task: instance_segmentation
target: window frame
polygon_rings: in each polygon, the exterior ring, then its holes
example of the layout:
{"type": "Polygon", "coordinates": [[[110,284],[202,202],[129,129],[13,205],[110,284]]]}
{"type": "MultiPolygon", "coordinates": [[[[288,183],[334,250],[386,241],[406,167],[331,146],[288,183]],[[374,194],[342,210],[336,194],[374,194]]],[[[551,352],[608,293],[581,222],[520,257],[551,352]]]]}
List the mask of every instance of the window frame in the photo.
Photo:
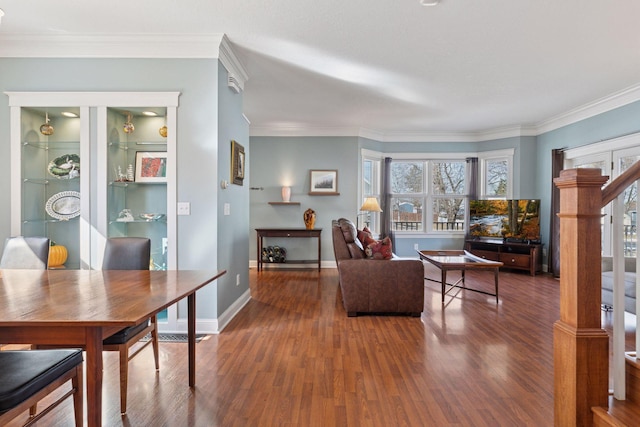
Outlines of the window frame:
{"type": "Polygon", "coordinates": [[[513,199],[513,160],[515,149],[505,149],[478,153],[479,165],[479,175],[478,183],[479,187],[478,195],[480,199],[513,199]],[[507,162],[507,186],[505,196],[487,195],[488,179],[488,164],[493,161],[500,161],[505,159],[507,162]]]}
{"type": "Polygon", "coordinates": [[[467,167],[464,168],[464,191],[460,194],[435,194],[434,189],[434,165],[437,163],[466,163],[466,159],[468,155],[458,153],[454,154],[450,153],[444,156],[423,155],[423,158],[415,158],[412,156],[408,158],[393,158],[392,163],[423,163],[423,180],[422,185],[423,191],[420,193],[391,193],[391,199],[410,198],[422,199],[422,219],[421,224],[422,230],[392,230],[399,236],[408,236],[412,235],[429,236],[464,236],[466,232],[466,225],[468,222],[468,200],[469,200],[467,167]],[[434,219],[433,207],[436,200],[458,199],[462,198],[465,205],[463,223],[464,225],[462,230],[435,230],[433,226],[435,217],[434,219]]]}
{"type": "Polygon", "coordinates": [[[360,196],[357,205],[357,218],[356,222],[360,227],[364,227],[366,215],[370,215],[371,221],[369,228],[374,235],[380,235],[380,212],[372,212],[365,214],[359,210],[367,197],[376,197],[380,206],[382,203],[381,195],[382,181],[382,172],[383,154],[378,152],[363,149],[361,150],[360,173],[360,196]],[[365,183],[365,162],[371,162],[374,166],[372,167],[371,188],[374,190],[367,193],[365,183]],[[358,224],[360,219],[362,219],[362,225],[358,224]]]}

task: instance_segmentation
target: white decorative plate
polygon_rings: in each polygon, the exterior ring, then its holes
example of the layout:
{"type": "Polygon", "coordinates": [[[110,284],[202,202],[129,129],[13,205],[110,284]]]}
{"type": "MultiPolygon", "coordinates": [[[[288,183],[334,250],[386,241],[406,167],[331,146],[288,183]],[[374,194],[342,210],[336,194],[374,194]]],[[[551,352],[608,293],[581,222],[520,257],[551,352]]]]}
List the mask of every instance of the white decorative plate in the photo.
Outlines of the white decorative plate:
{"type": "Polygon", "coordinates": [[[54,195],[46,202],[45,209],[48,214],[55,219],[62,220],[68,220],[76,217],[80,215],[80,193],[75,191],[64,191],[54,195]]]}

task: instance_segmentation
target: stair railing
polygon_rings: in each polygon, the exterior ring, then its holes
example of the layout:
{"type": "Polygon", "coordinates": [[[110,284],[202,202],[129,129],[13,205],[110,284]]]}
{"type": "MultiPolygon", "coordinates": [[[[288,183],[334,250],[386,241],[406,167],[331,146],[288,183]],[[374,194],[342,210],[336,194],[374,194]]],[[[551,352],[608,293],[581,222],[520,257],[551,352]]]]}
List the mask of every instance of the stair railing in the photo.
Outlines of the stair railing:
{"type": "MultiPolygon", "coordinates": [[[[631,184],[640,178],[640,162],[638,162],[602,189],[609,177],[602,176],[600,170],[586,168],[563,170],[554,182],[560,191],[560,268],[560,318],[554,325],[554,425],[559,426],[593,426],[592,407],[608,407],[609,361],[609,336],[601,326],[601,234],[600,230],[601,208],[615,199],[631,184]]],[[[624,287],[614,286],[614,322],[622,326],[622,333],[614,331],[614,340],[616,335],[622,339],[622,350],[618,349],[620,343],[614,342],[614,349],[622,358],[622,386],[624,390],[624,287]]],[[[621,244],[614,244],[614,251],[614,282],[619,281],[624,269],[624,257],[621,244]]],[[[614,206],[615,217],[622,218],[622,202],[618,201],[614,206]]],[[[619,372],[614,372],[614,379],[620,384],[619,372]]]]}
{"type": "MultiPolygon", "coordinates": [[[[613,391],[614,397],[619,400],[626,400],[625,359],[625,264],[624,219],[624,190],[635,182],[637,184],[640,177],[640,162],[636,162],[622,174],[602,190],[602,207],[612,202],[612,231],[613,239],[612,246],[613,268],[613,347],[612,351],[613,391]]],[[[636,297],[635,356],[640,349],[640,300],[636,297]]],[[[637,233],[636,235],[636,294],[640,291],[640,258],[637,253],[637,233]]]]}

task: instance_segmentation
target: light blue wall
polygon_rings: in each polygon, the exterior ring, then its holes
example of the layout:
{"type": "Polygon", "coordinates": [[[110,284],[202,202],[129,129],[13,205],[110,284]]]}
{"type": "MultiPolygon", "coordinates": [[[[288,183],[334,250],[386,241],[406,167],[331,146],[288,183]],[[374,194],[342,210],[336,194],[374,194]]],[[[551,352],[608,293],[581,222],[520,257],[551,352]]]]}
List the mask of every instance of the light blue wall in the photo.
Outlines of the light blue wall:
{"type": "MultiPolygon", "coordinates": [[[[528,160],[535,158],[536,146],[534,137],[516,137],[480,142],[381,142],[366,138],[324,137],[305,138],[295,137],[252,137],[252,187],[265,187],[264,191],[251,191],[251,246],[249,259],[256,260],[255,227],[289,227],[302,226],[302,211],[311,206],[324,220],[316,225],[324,227],[322,259],[326,261],[334,261],[330,231],[331,220],[344,216],[355,221],[357,210],[359,179],[360,148],[386,153],[476,153],[510,148],[514,148],[514,197],[538,198],[535,186],[536,164],[528,160]],[[308,196],[308,169],[323,169],[339,169],[340,196],[328,198],[308,196]],[[270,206],[267,201],[280,201],[280,187],[290,177],[294,177],[292,200],[303,202],[301,206],[270,206]]],[[[431,238],[413,237],[397,238],[394,253],[404,257],[417,257],[413,246],[417,243],[420,249],[463,249],[464,235],[456,238],[431,238]]],[[[278,244],[313,258],[313,247],[301,242],[274,239],[270,239],[268,244],[278,244]]]]}
{"type": "Polygon", "coordinates": [[[245,177],[243,186],[230,184],[226,190],[221,189],[219,183],[223,180],[231,181],[231,140],[234,140],[244,147],[246,160],[252,159],[249,141],[249,126],[243,115],[243,100],[242,95],[234,92],[227,86],[228,72],[220,63],[218,69],[218,98],[219,114],[218,119],[219,151],[217,180],[210,182],[207,187],[217,189],[218,194],[217,213],[218,241],[218,268],[227,270],[227,274],[218,281],[218,311],[219,315],[249,289],[249,263],[249,183],[251,179],[250,170],[245,169],[245,177]],[[230,215],[224,215],[224,204],[230,204],[230,215]],[[240,276],[240,284],[236,285],[236,275],[240,276]]]}
{"type": "MultiPolygon", "coordinates": [[[[218,247],[222,245],[218,238],[218,160],[219,114],[225,107],[218,104],[219,74],[218,59],[28,59],[0,58],[0,91],[179,91],[177,142],[177,200],[191,203],[191,216],[178,216],[178,269],[218,269],[218,247]]],[[[0,191],[5,202],[0,207],[0,240],[10,235],[10,213],[9,194],[10,176],[9,117],[8,98],[0,94],[0,191]]],[[[214,318],[226,308],[230,298],[223,292],[223,303],[218,304],[215,287],[210,286],[197,294],[198,318],[214,318]]],[[[237,118],[241,105],[236,100],[232,106],[234,122],[224,125],[219,134],[227,137],[238,126],[240,137],[247,137],[246,126],[239,126],[237,118]]],[[[238,221],[244,221],[245,239],[248,239],[248,221],[240,217],[238,221]]],[[[235,260],[234,265],[248,264],[247,258],[235,260]]],[[[244,195],[238,195],[241,201],[233,204],[241,208],[244,195]]],[[[220,145],[226,146],[225,140],[220,145]]]]}
{"type": "Polygon", "coordinates": [[[551,150],[558,148],[573,148],[614,138],[633,133],[640,132],[640,102],[636,102],[546,133],[539,135],[536,141],[536,167],[537,175],[535,176],[536,190],[541,200],[541,230],[543,242],[547,246],[549,239],[550,209],[550,197],[553,184],[551,178],[551,150]]]}
{"type": "MultiPolygon", "coordinates": [[[[357,137],[251,137],[250,187],[262,187],[262,190],[252,190],[250,196],[250,260],[256,260],[256,228],[304,228],[303,215],[304,211],[309,208],[315,211],[317,216],[315,228],[322,228],[322,260],[334,260],[331,236],[331,220],[343,217],[355,219],[357,199],[358,165],[359,150],[357,137]],[[341,195],[333,196],[309,196],[309,174],[311,169],[338,169],[338,191],[341,195]],[[291,201],[300,202],[300,205],[269,205],[270,201],[281,201],[281,188],[284,184],[292,187],[291,201]]],[[[317,239],[265,239],[265,245],[278,245],[287,248],[287,259],[313,259],[317,257],[317,239]]]]}

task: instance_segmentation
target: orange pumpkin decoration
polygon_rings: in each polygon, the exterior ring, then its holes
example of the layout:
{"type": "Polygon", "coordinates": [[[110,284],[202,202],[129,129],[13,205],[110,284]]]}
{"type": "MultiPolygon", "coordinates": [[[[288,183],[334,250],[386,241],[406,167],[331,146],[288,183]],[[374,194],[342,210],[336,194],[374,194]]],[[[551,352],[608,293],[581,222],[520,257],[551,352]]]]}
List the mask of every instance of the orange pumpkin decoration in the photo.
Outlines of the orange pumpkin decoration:
{"type": "Polygon", "coordinates": [[[61,267],[66,261],[68,256],[68,252],[65,246],[61,245],[51,245],[49,253],[49,267],[61,267]]]}

